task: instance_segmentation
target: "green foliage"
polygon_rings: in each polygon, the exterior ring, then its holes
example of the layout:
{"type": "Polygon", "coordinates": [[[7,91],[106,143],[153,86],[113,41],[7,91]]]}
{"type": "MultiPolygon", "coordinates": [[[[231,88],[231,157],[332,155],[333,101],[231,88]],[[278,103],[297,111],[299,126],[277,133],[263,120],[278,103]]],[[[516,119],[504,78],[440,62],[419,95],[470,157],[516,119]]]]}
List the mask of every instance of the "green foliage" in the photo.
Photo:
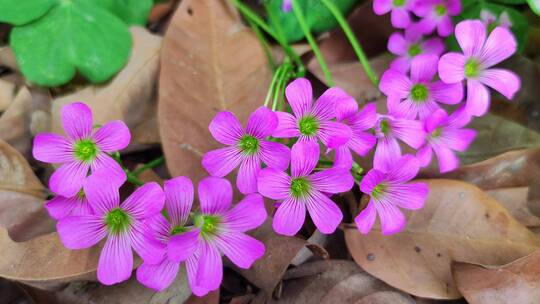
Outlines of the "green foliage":
{"type": "Polygon", "coordinates": [[[523,4],[527,2],[527,0],[494,0],[491,2],[497,2],[497,3],[513,5],[518,5],[523,4]]]}
{"type": "MultiPolygon", "coordinates": [[[[320,0],[297,0],[298,4],[300,5],[305,16],[307,24],[310,28],[312,33],[317,34],[327,31],[337,26],[338,24],[332,14],[320,0]]],[[[277,20],[288,42],[297,42],[305,37],[295,16],[292,11],[287,13],[282,11],[282,0],[270,0],[268,6],[269,10],[271,10],[271,14],[275,15],[277,20]]],[[[359,1],[357,0],[333,0],[343,14],[347,14],[359,1]]],[[[275,28],[275,24],[271,25],[275,28]]]]}
{"type": "Polygon", "coordinates": [[[527,2],[529,5],[532,11],[536,14],[540,16],[540,0],[527,0],[527,2]]]}
{"type": "Polygon", "coordinates": [[[29,81],[46,86],[57,86],[69,82],[78,72],[92,82],[97,83],[106,81],[116,74],[128,61],[132,43],[131,36],[126,24],[144,24],[153,4],[153,0],[0,0],[0,22],[10,23],[14,25],[10,38],[10,43],[22,72],[29,81]]]}

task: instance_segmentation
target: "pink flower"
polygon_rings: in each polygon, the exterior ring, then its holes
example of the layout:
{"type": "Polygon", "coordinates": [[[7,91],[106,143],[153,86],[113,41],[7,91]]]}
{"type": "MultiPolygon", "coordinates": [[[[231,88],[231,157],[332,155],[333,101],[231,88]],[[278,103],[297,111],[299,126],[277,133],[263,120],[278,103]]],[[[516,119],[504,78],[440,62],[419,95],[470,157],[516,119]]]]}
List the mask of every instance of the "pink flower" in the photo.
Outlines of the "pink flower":
{"type": "Polygon", "coordinates": [[[416,26],[425,34],[430,34],[437,28],[438,35],[444,37],[449,36],[454,30],[451,17],[458,15],[461,11],[461,0],[424,0],[422,1],[417,1],[413,8],[413,12],[418,16],[422,18],[420,22],[416,26]]]}
{"type": "Polygon", "coordinates": [[[49,182],[49,188],[55,193],[68,198],[76,195],[81,189],[90,170],[94,171],[102,169],[119,180],[125,179],[125,174],[119,164],[107,154],[126,148],[130,141],[130,131],[122,121],[112,121],[99,128],[96,132],[92,134],[93,126],[92,112],[89,107],[83,103],[76,102],[62,107],[62,121],[64,129],[67,134],[67,138],[51,133],[40,133],[34,138],[33,155],[35,159],[48,163],[58,163],[62,164],[51,176],[49,182]]]}
{"type": "Polygon", "coordinates": [[[364,193],[370,196],[370,200],[366,208],[354,219],[357,227],[361,233],[366,234],[371,230],[378,214],[380,219],[382,234],[387,235],[399,232],[405,227],[406,223],[405,217],[398,207],[411,210],[415,210],[423,208],[429,190],[427,184],[418,182],[412,183],[408,182],[417,175],[419,168],[419,163],[417,159],[410,155],[405,155],[395,162],[387,172],[374,169],[370,170],[363,179],[360,185],[360,190],[364,193]]]}
{"type": "Polygon", "coordinates": [[[119,188],[108,172],[101,170],[91,175],[84,187],[87,198],[94,210],[94,214],[71,216],[66,217],[60,220],[57,225],[57,230],[61,240],[68,249],[81,249],[90,247],[96,244],[105,237],[107,238],[99,259],[97,271],[97,278],[102,284],[110,285],[127,280],[131,275],[133,264],[132,247],[145,263],[156,264],[160,262],[164,253],[164,248],[161,243],[149,237],[146,231],[145,220],[159,214],[164,205],[164,195],[158,183],[148,183],[140,187],[134,192],[120,205],[119,188]]]}
{"type": "Polygon", "coordinates": [[[334,162],[334,166],[349,169],[351,168],[353,161],[351,150],[355,152],[357,155],[364,156],[373,148],[376,143],[376,137],[367,131],[374,127],[377,119],[376,104],[372,103],[365,105],[362,111],[358,112],[358,104],[351,96],[350,98],[339,103],[336,106],[337,121],[348,125],[352,131],[352,135],[349,141],[345,144],[336,149],[336,156],[334,162]]]}
{"type": "Polygon", "coordinates": [[[462,107],[449,116],[442,108],[436,111],[424,121],[424,127],[427,134],[426,145],[418,150],[417,156],[422,167],[428,166],[432,158],[432,151],[434,151],[438,159],[439,163],[440,172],[445,173],[456,169],[459,165],[459,159],[455,156],[454,151],[465,152],[476,136],[476,130],[462,128],[470,122],[471,116],[462,107]]]}
{"type": "Polygon", "coordinates": [[[508,29],[501,27],[495,28],[486,40],[486,27],[480,20],[466,20],[456,25],[456,38],[465,54],[450,52],[441,57],[438,67],[441,80],[447,83],[458,83],[467,79],[467,98],[466,109],[468,113],[474,116],[482,116],[487,112],[490,102],[490,94],[486,85],[498,91],[508,99],[512,99],[514,95],[520,88],[520,78],[511,71],[491,67],[501,62],[515,53],[517,44],[515,38],[508,29]]]}
{"type": "Polygon", "coordinates": [[[282,11],[287,13],[291,11],[292,9],[292,0],[283,0],[282,5],[282,11]]]}
{"type": "Polygon", "coordinates": [[[512,21],[511,21],[507,11],[506,10],[501,13],[499,17],[495,15],[490,11],[486,9],[482,9],[480,13],[480,20],[485,24],[486,28],[492,30],[498,26],[509,29],[513,26],[512,21]]]}
{"type": "Polygon", "coordinates": [[[212,176],[223,177],[240,165],[236,183],[239,190],[245,194],[257,192],[256,178],[263,161],[267,166],[283,170],[287,168],[290,160],[290,151],[286,145],[265,139],[276,130],[278,123],[278,118],[276,114],[265,107],[260,107],[250,116],[245,132],[234,114],[230,112],[219,112],[209,126],[210,131],[215,139],[228,147],[207,152],[202,159],[202,165],[212,176]]]}
{"type": "MultiPolygon", "coordinates": [[[[223,178],[209,177],[204,179],[199,183],[198,190],[200,206],[200,212],[194,215],[193,220],[196,230],[196,237],[187,233],[173,234],[168,243],[168,260],[175,262],[186,260],[188,279],[194,293],[201,296],[208,292],[219,288],[223,277],[222,254],[228,257],[231,262],[240,268],[247,269],[258,259],[264,255],[265,249],[265,244],[244,233],[260,226],[266,220],[267,216],[262,197],[258,194],[250,194],[231,209],[233,191],[229,181],[223,178]]],[[[167,200],[176,201],[174,207],[182,210],[175,213],[184,215],[189,213],[189,208],[193,199],[193,189],[189,187],[192,183],[185,181],[181,187],[173,185],[169,196],[177,196],[167,200]]],[[[180,226],[172,227],[172,232],[177,227],[182,231],[185,220],[174,220],[171,213],[171,223],[180,222],[180,226]]]]}
{"type": "Polygon", "coordinates": [[[412,8],[415,0],[374,0],[373,4],[373,8],[374,12],[378,15],[383,15],[391,11],[391,22],[394,27],[399,28],[407,28],[411,24],[411,20],[410,11],[412,8]]]}
{"type": "Polygon", "coordinates": [[[437,71],[438,56],[434,55],[419,55],[413,59],[411,66],[410,77],[392,69],[387,70],[383,75],[379,86],[382,92],[388,96],[388,102],[392,107],[393,113],[400,117],[410,119],[414,119],[418,116],[423,120],[439,108],[438,103],[451,104],[457,104],[463,99],[463,87],[461,83],[447,84],[439,80],[433,81],[437,71]]]}
{"type": "Polygon", "coordinates": [[[374,158],[374,163],[373,167],[381,171],[388,171],[391,167],[401,156],[401,148],[398,139],[415,149],[419,148],[425,143],[425,134],[422,123],[420,121],[401,118],[394,116],[390,111],[389,115],[380,115],[375,127],[377,139],[378,140],[374,158]]]}
{"type": "Polygon", "coordinates": [[[311,83],[306,78],[299,78],[290,83],[287,87],[285,94],[295,116],[285,112],[276,112],[279,122],[277,129],[274,131],[273,136],[277,138],[288,138],[299,137],[299,141],[309,141],[316,142],[318,138],[326,146],[333,149],[345,144],[351,136],[351,129],[344,124],[332,121],[336,116],[335,106],[339,102],[350,98],[344,91],[336,87],[328,89],[312,106],[313,99],[311,83]]]}
{"type": "Polygon", "coordinates": [[[388,50],[395,55],[398,56],[391,64],[391,68],[404,73],[409,71],[412,59],[421,54],[431,54],[439,56],[444,52],[445,46],[443,40],[437,37],[425,40],[419,30],[415,27],[411,27],[405,31],[405,35],[396,32],[391,35],[388,42],[388,50]]]}
{"type": "Polygon", "coordinates": [[[311,175],[319,160],[319,147],[317,143],[306,141],[295,143],[291,151],[291,177],[285,172],[270,168],[263,169],[259,174],[258,181],[258,191],[264,196],[282,202],[277,209],[273,221],[273,228],[277,233],[290,236],[295,235],[301,228],[305,219],[306,208],[317,228],[323,233],[328,234],[333,233],[341,221],[343,216],[341,210],[326,194],[334,194],[348,191],[353,187],[354,181],[350,171],[344,168],[333,168],[319,171],[311,175]]]}

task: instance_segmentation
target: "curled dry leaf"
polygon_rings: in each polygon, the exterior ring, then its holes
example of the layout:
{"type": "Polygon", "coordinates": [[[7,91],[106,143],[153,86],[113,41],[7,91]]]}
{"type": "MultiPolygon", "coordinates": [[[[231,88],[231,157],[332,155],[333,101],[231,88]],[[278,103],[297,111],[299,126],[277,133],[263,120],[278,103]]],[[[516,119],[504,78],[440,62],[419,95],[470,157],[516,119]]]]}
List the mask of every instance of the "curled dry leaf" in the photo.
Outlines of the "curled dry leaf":
{"type": "Polygon", "coordinates": [[[89,86],[68,95],[59,97],[52,104],[52,132],[64,133],[60,118],[61,108],[65,105],[77,101],[85,102],[93,110],[94,124],[103,124],[112,120],[123,120],[132,131],[141,125],[146,125],[144,134],[134,133],[132,139],[132,143],[150,144],[159,142],[159,136],[156,125],[147,124],[148,119],[153,122],[151,113],[156,110],[156,93],[155,89],[159,65],[159,60],[162,38],[152,34],[145,29],[134,26],[131,30],[133,38],[133,46],[131,58],[125,67],[107,84],[99,86],[89,86]]]}
{"type": "Polygon", "coordinates": [[[0,139],[4,140],[14,147],[20,152],[27,156],[30,152],[32,135],[30,130],[31,120],[31,115],[33,107],[32,102],[32,96],[30,90],[23,86],[16,95],[8,108],[0,117],[0,139]]]}
{"type": "Polygon", "coordinates": [[[160,133],[169,171],[173,176],[182,175],[191,176],[196,182],[206,174],[200,163],[203,153],[220,146],[211,136],[207,127],[217,112],[227,110],[235,113],[242,122],[246,121],[249,114],[263,103],[271,78],[271,74],[262,48],[254,33],[243,25],[235,9],[224,0],[183,0],[174,15],[164,38],[162,53],[159,94],[158,117],[160,133]]]}
{"type": "Polygon", "coordinates": [[[535,251],[534,253],[508,264],[501,266],[485,266],[461,262],[457,262],[452,265],[452,270],[458,288],[470,304],[531,304],[540,302],[540,251],[535,251]]]}
{"type": "Polygon", "coordinates": [[[451,262],[456,260],[474,263],[497,265],[508,263],[532,252],[540,247],[540,240],[530,231],[516,220],[496,201],[475,186],[459,181],[439,179],[441,180],[425,180],[429,186],[430,192],[424,208],[420,210],[406,213],[408,223],[404,231],[390,236],[383,236],[378,225],[367,235],[362,235],[353,227],[346,229],[345,233],[347,245],[355,261],[369,273],[391,285],[415,296],[439,299],[455,299],[461,296],[455,285],[451,272],[451,262]]]}
{"type": "Polygon", "coordinates": [[[377,292],[367,296],[360,300],[354,303],[357,304],[415,304],[416,302],[409,296],[402,293],[395,292],[391,291],[380,291],[382,292],[377,292]]]}
{"type": "Polygon", "coordinates": [[[18,66],[13,52],[10,47],[4,46],[0,48],[0,66],[4,66],[9,68],[13,70],[18,70],[18,66]]]}
{"type": "Polygon", "coordinates": [[[0,80],[0,112],[4,112],[14,100],[16,91],[16,86],[14,83],[1,79],[0,80]]]}
{"type": "Polygon", "coordinates": [[[0,191],[7,191],[23,193],[33,195],[37,197],[46,198],[46,190],[39,180],[35,175],[24,157],[16,150],[7,143],[0,139],[0,191]]]}
{"type": "Polygon", "coordinates": [[[529,187],[516,187],[512,188],[500,188],[486,191],[487,194],[496,200],[509,211],[512,216],[522,224],[528,227],[536,227],[540,226],[540,218],[533,214],[529,208],[528,201],[529,187]]]}

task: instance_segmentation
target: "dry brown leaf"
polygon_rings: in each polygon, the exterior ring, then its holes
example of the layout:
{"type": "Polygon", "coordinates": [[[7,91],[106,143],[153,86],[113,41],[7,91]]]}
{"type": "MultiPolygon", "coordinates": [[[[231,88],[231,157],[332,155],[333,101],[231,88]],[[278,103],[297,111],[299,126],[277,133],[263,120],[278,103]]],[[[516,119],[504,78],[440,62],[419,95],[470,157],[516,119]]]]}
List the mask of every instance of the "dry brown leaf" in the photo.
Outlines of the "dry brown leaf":
{"type": "Polygon", "coordinates": [[[5,66],[9,68],[14,70],[18,70],[18,67],[14,54],[10,48],[6,46],[2,46],[4,47],[0,47],[0,66],[5,66]]]}
{"type": "Polygon", "coordinates": [[[0,112],[4,112],[10,105],[14,100],[15,96],[16,85],[14,83],[4,80],[0,79],[0,112]]]}
{"type": "MultiPolygon", "coordinates": [[[[62,106],[77,101],[85,102],[93,111],[94,124],[103,124],[112,120],[123,120],[132,131],[152,118],[151,114],[155,109],[156,92],[155,88],[159,66],[159,58],[162,38],[152,34],[145,29],[134,26],[131,30],[133,38],[133,44],[132,55],[126,66],[107,84],[99,86],[89,86],[66,96],[61,96],[53,102],[51,111],[52,115],[52,132],[59,133],[64,133],[61,122],[60,115],[62,106]]],[[[140,140],[136,137],[137,133],[132,136],[132,143],[140,143],[145,144],[156,143],[159,137],[156,127],[152,131],[151,125],[146,125],[146,132],[154,132],[150,135],[146,134],[140,140]]]]}
{"type": "Polygon", "coordinates": [[[160,77],[158,116],[161,137],[169,171],[173,176],[182,175],[189,176],[197,182],[206,174],[200,163],[203,153],[220,146],[211,136],[207,127],[217,112],[225,110],[234,112],[243,123],[249,114],[263,103],[271,76],[263,50],[254,33],[243,25],[235,9],[224,0],[183,0],[175,13],[164,39],[160,77]]]}
{"type": "Polygon", "coordinates": [[[353,227],[346,229],[345,234],[348,247],[356,262],[369,273],[395,287],[416,296],[439,299],[455,299],[461,296],[454,283],[450,267],[453,260],[495,265],[508,263],[532,252],[540,246],[540,240],[530,231],[513,218],[503,207],[475,186],[459,181],[439,179],[441,180],[425,180],[429,186],[430,192],[424,209],[412,212],[406,212],[408,223],[404,231],[391,236],[383,236],[378,225],[367,235],[362,235],[353,227]]]}
{"type": "Polygon", "coordinates": [[[19,151],[25,155],[29,154],[31,145],[31,141],[32,135],[30,129],[32,106],[32,96],[30,90],[23,86],[19,91],[8,109],[0,117],[0,139],[1,139],[7,142],[19,151]]]}
{"type": "Polygon", "coordinates": [[[499,202],[502,206],[506,208],[514,218],[524,225],[530,227],[535,227],[540,226],[540,218],[533,214],[529,208],[528,201],[529,187],[514,187],[512,188],[500,188],[486,191],[487,194],[499,202]]]}
{"type": "Polygon", "coordinates": [[[196,295],[192,295],[183,303],[186,304],[217,304],[219,303],[220,293],[219,288],[218,290],[212,291],[206,295],[202,297],[194,296],[196,295]]]}
{"type": "Polygon", "coordinates": [[[534,253],[508,264],[501,266],[487,266],[458,262],[453,264],[452,269],[457,286],[469,303],[474,304],[534,304],[540,302],[540,251],[535,251],[534,253]]]}
{"type": "Polygon", "coordinates": [[[382,292],[377,292],[367,296],[360,300],[354,303],[357,304],[415,304],[416,302],[409,296],[402,293],[391,291],[380,291],[382,292]]]}
{"type": "Polygon", "coordinates": [[[46,198],[46,190],[34,173],[26,160],[18,151],[2,140],[0,140],[0,191],[8,191],[24,193],[43,198],[46,198]]]}

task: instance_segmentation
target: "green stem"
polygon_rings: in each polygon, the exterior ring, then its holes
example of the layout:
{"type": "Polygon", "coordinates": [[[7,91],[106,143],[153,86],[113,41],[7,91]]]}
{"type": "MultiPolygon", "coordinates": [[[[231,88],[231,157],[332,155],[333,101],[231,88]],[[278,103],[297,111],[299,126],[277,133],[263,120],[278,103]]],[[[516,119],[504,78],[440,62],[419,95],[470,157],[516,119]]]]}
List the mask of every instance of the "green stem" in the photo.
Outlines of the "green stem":
{"type": "Polygon", "coordinates": [[[263,46],[264,51],[268,61],[270,67],[273,72],[276,68],[275,62],[274,62],[270,46],[268,42],[258,26],[250,19],[247,19],[247,21],[250,25],[250,26],[263,46]]]}
{"type": "Polygon", "coordinates": [[[290,64],[286,63],[283,65],[283,69],[281,74],[279,78],[278,78],[276,90],[275,89],[274,94],[272,108],[273,111],[276,111],[278,107],[278,104],[282,98],[284,89],[290,77],[291,68],[292,68],[290,64]]]}
{"type": "Polygon", "coordinates": [[[144,184],[137,176],[133,175],[131,171],[125,167],[121,159],[119,152],[114,152],[111,156],[117,161],[122,168],[126,174],[128,182],[130,182],[135,185],[140,186],[144,184]]]}
{"type": "Polygon", "coordinates": [[[300,6],[298,0],[292,0],[293,11],[298,21],[300,26],[310,45],[314,53],[316,58],[319,63],[327,81],[327,86],[335,86],[329,69],[312,34],[311,35],[310,29],[306,22],[304,15],[300,6]]]}
{"type": "Polygon", "coordinates": [[[275,72],[272,79],[267,95],[265,99],[264,106],[267,107],[274,94],[274,91],[279,78],[282,72],[284,66],[282,65],[281,64],[275,72]]]}
{"type": "Polygon", "coordinates": [[[326,7],[328,8],[340,25],[353,48],[362,66],[368,77],[374,86],[378,89],[379,80],[375,72],[371,67],[367,58],[358,40],[347,22],[334,2],[330,0],[321,0],[326,7]]]}
{"type": "Polygon", "coordinates": [[[162,156],[149,162],[131,172],[134,176],[137,176],[143,172],[149,169],[154,168],[164,163],[166,157],[162,156]]]}

